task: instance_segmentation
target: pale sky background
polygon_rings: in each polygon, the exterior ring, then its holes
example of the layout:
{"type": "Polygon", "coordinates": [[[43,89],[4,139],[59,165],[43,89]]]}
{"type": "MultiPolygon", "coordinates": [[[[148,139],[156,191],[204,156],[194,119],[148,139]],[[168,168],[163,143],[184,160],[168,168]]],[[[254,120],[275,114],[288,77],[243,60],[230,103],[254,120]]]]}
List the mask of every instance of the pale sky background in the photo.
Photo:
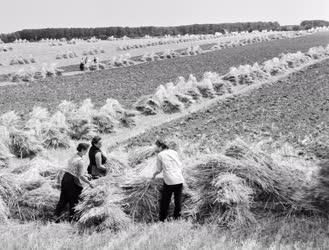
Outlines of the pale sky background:
{"type": "Polygon", "coordinates": [[[281,25],[292,24],[299,24],[302,20],[315,19],[320,19],[329,20],[329,0],[217,0],[127,0],[17,0],[0,0],[0,33],[6,33],[28,28],[69,27],[97,27],[120,26],[171,26],[191,24],[258,21],[278,21],[281,25]]]}

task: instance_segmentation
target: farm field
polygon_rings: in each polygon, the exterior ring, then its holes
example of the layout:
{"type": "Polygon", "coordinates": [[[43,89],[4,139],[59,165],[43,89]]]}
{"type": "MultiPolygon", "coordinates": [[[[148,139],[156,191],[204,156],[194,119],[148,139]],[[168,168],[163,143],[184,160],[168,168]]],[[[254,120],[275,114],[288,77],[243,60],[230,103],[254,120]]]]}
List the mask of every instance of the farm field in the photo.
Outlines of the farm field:
{"type": "Polygon", "coordinates": [[[29,83],[0,86],[0,249],[267,249],[326,249],[329,243],[328,230],[328,162],[319,162],[329,158],[329,119],[328,115],[329,107],[329,31],[304,37],[266,42],[211,52],[198,55],[145,63],[129,67],[104,70],[77,75],[48,78],[29,83]],[[103,143],[102,149],[109,159],[107,176],[92,181],[93,187],[84,187],[80,202],[76,207],[78,222],[71,224],[61,221],[55,224],[53,212],[59,198],[59,182],[68,158],[73,155],[77,142],[88,141],[96,134],[101,134],[103,143]],[[155,140],[160,137],[169,139],[170,146],[176,148],[183,163],[184,184],[182,220],[158,223],[158,209],[162,176],[150,181],[156,163],[155,140]],[[132,111],[133,104],[144,95],[157,104],[154,115],[145,116],[144,110],[132,111]],[[182,76],[190,80],[159,86],[176,80],[182,76]],[[80,107],[64,100],[83,103],[80,107]],[[19,117],[13,113],[1,114],[11,110],[17,111],[19,117]],[[306,52],[284,55],[279,54],[298,51],[306,52]],[[33,106],[49,108],[51,115],[44,109],[33,106]],[[253,65],[230,69],[245,64],[253,65]],[[219,75],[209,73],[204,76],[207,71],[215,72],[219,75]],[[309,49],[320,45],[325,47],[309,49]]]}
{"type": "MultiPolygon", "coordinates": [[[[251,226],[232,229],[222,228],[212,224],[198,225],[184,220],[176,222],[148,224],[138,223],[132,224],[125,230],[115,233],[106,230],[100,233],[84,234],[78,234],[76,226],[72,226],[64,223],[60,224],[31,222],[23,224],[18,224],[14,221],[9,224],[0,226],[1,249],[89,249],[93,248],[102,249],[238,249],[325,249],[328,244],[328,220],[322,217],[294,216],[274,216],[265,213],[260,215],[257,224],[251,226]]],[[[224,143],[233,139],[235,135],[248,139],[263,140],[270,137],[277,141],[294,141],[298,135],[312,134],[317,125],[324,123],[328,124],[325,114],[329,108],[327,100],[329,89],[326,85],[329,74],[328,68],[329,59],[297,72],[284,79],[269,85],[264,85],[258,89],[220,102],[208,108],[206,112],[201,111],[181,119],[163,125],[127,142],[127,148],[152,144],[157,135],[173,135],[183,141],[189,141],[195,150],[201,153],[204,149],[216,151],[221,150],[224,143]],[[296,136],[290,137],[291,132],[296,132],[296,136]],[[282,129],[282,134],[277,130],[282,129]]]]}
{"type": "Polygon", "coordinates": [[[250,141],[270,138],[283,141],[290,142],[296,145],[310,135],[320,135],[324,137],[328,136],[329,116],[328,118],[329,104],[329,88],[328,84],[329,74],[329,60],[325,60],[324,62],[312,65],[305,69],[296,72],[283,79],[271,84],[262,85],[259,89],[253,90],[247,94],[241,96],[239,95],[219,102],[204,110],[194,113],[182,118],[153,129],[142,135],[130,140],[128,146],[145,145],[152,143],[158,135],[176,135],[180,138],[191,140],[194,144],[199,142],[206,143],[210,141],[216,142],[213,150],[219,149],[228,141],[233,139],[238,136],[248,138],[250,141]]]}
{"type": "MultiPolygon", "coordinates": [[[[133,39],[113,41],[101,41],[93,42],[79,41],[75,44],[64,44],[60,46],[49,46],[50,42],[38,42],[19,44],[8,44],[14,49],[11,51],[0,53],[0,63],[4,65],[0,67],[0,75],[14,72],[22,68],[29,69],[31,66],[36,67],[41,67],[43,63],[56,63],[57,66],[62,67],[70,65],[76,65],[73,69],[78,70],[78,64],[83,56],[84,57],[83,53],[95,49],[103,49],[105,53],[99,53],[95,55],[102,61],[110,60],[112,57],[122,55],[128,53],[133,57],[142,55],[147,52],[162,52],[167,49],[178,50],[194,45],[211,44],[221,41],[229,41],[233,39],[230,37],[224,37],[220,38],[184,42],[160,45],[153,46],[142,48],[136,48],[128,50],[121,50],[117,48],[123,44],[138,44],[161,40],[156,38],[144,39],[133,39]],[[31,54],[37,62],[29,65],[9,65],[11,59],[17,56],[21,56],[27,59],[31,54]],[[70,51],[75,52],[79,57],[56,60],[56,56],[67,52],[70,51]]],[[[239,36],[232,38],[235,39],[239,36]]],[[[94,56],[88,56],[92,58],[94,56]]]]}
{"type": "Polygon", "coordinates": [[[167,60],[143,64],[125,68],[110,69],[73,76],[50,78],[27,84],[0,87],[0,109],[4,112],[11,110],[24,113],[31,110],[35,105],[49,108],[51,110],[63,100],[68,100],[76,102],[89,98],[98,106],[102,105],[106,99],[111,97],[116,99],[122,104],[129,107],[141,96],[153,93],[156,88],[161,84],[176,80],[178,76],[188,77],[189,73],[195,75],[198,79],[207,71],[212,71],[222,74],[226,73],[230,67],[248,63],[261,62],[287,52],[306,51],[311,47],[322,45],[327,45],[329,41],[329,32],[322,32],[313,35],[291,39],[273,41],[265,43],[254,44],[241,47],[220,50],[195,56],[171,59],[167,60]]]}

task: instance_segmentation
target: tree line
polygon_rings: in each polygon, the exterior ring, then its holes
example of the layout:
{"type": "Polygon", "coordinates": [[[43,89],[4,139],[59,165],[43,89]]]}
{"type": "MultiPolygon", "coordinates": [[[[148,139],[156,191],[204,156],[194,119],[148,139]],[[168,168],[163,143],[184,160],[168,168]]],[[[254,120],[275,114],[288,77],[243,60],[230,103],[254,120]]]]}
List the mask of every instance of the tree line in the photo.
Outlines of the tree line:
{"type": "MultiPolygon", "coordinates": [[[[76,38],[87,39],[94,37],[101,39],[106,39],[112,36],[118,38],[126,36],[132,38],[143,37],[146,35],[155,36],[174,35],[197,34],[213,34],[217,32],[221,33],[239,31],[237,32],[246,31],[250,32],[256,30],[260,31],[263,30],[282,30],[284,26],[280,26],[279,22],[240,22],[238,23],[206,24],[198,24],[167,27],[156,27],[152,26],[136,27],[111,27],[89,28],[55,28],[33,29],[27,29],[7,34],[0,34],[0,39],[6,43],[15,41],[17,39],[25,39],[29,41],[38,41],[45,38],[58,39],[64,38],[68,39],[76,38]]],[[[313,21],[303,21],[298,29],[313,27],[323,26],[322,24],[329,26],[328,22],[319,20],[313,21]]],[[[285,27],[286,31],[292,27],[285,27]]]]}

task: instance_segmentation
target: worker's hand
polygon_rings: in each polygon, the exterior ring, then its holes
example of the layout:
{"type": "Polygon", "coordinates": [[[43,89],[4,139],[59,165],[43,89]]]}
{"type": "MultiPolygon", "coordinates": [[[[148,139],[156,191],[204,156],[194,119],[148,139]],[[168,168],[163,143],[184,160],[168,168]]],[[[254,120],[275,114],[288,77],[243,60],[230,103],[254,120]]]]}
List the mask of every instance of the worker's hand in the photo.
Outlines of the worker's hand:
{"type": "Polygon", "coordinates": [[[93,179],[91,178],[93,177],[89,174],[85,174],[85,177],[89,180],[93,179]]]}

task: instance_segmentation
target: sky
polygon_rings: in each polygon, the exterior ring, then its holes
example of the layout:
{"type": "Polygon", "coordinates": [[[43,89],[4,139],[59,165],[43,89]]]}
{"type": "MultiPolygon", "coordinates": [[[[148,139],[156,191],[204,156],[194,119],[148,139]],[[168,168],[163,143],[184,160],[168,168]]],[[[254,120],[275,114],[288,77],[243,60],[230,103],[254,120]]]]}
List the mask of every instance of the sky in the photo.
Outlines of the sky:
{"type": "Polygon", "coordinates": [[[18,0],[0,0],[0,33],[5,33],[17,31],[22,29],[64,27],[81,27],[138,26],[171,26],[191,24],[260,21],[278,21],[281,25],[292,24],[298,24],[303,20],[311,20],[316,19],[329,20],[329,0],[217,0],[127,0],[18,0]]]}

